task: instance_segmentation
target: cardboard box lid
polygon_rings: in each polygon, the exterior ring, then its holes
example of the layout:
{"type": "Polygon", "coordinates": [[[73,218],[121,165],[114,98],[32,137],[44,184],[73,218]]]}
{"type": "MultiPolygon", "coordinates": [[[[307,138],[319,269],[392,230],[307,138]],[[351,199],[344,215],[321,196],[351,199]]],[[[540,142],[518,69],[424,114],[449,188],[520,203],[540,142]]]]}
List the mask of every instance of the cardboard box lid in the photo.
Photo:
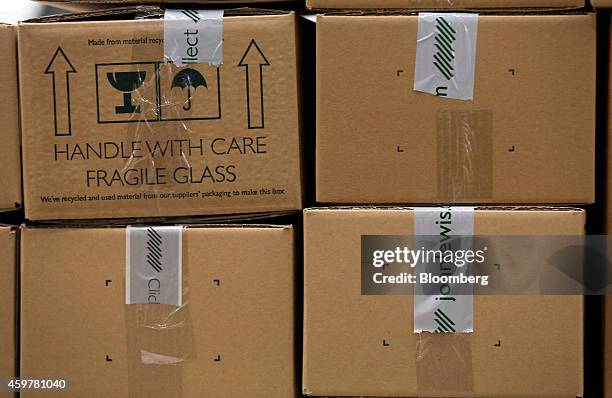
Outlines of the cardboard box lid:
{"type": "MultiPolygon", "coordinates": [[[[89,5],[95,5],[114,6],[135,4],[133,5],[146,4],[156,5],[165,4],[185,4],[184,0],[33,0],[36,1],[51,4],[62,7],[65,6],[79,7],[89,5]]],[[[290,3],[298,1],[296,0],[190,0],[189,4],[193,9],[193,5],[200,4],[213,4],[224,5],[241,4],[282,3],[290,3]]]]}
{"type": "Polygon", "coordinates": [[[596,8],[612,8],[612,1],[610,0],[591,0],[591,5],[596,8]]]}
{"type": "Polygon", "coordinates": [[[219,69],[204,63],[189,66],[205,77],[208,88],[189,91],[173,84],[178,72],[174,65],[163,63],[163,10],[158,7],[139,6],[35,19],[19,25],[19,41],[22,72],[21,76],[24,176],[26,217],[33,220],[201,215],[301,210],[302,197],[295,13],[281,10],[235,9],[225,11],[223,45],[224,63],[219,69]],[[54,67],[77,71],[69,73],[70,113],[58,102],[71,130],[70,135],[54,133],[53,70],[47,70],[52,60],[56,60],[54,67]],[[144,72],[146,81],[130,101],[142,103],[137,117],[118,108],[126,101],[124,94],[110,83],[108,76],[120,72],[144,72]],[[114,157],[99,147],[107,142],[121,154],[114,157]],[[183,104],[189,93],[195,97],[190,115],[183,104]],[[180,196],[169,200],[161,195],[175,192],[180,196]],[[61,198],[74,199],[80,203],[76,206],[61,198]],[[189,138],[183,149],[175,149],[189,138]],[[89,153],[85,161],[78,153],[89,153]],[[121,177],[108,186],[113,176],[121,177]],[[131,150],[135,141],[140,150],[131,150]],[[56,162],[54,150],[61,152],[56,162]],[[165,176],[158,178],[159,168],[165,176]],[[55,202],[47,200],[52,197],[60,199],[55,202]]]}
{"type": "Polygon", "coordinates": [[[409,8],[416,9],[420,8],[431,9],[438,9],[453,8],[460,9],[471,8],[475,9],[482,8],[540,8],[556,7],[563,8],[570,7],[579,8],[585,6],[585,0],[306,0],[306,6],[310,9],[339,9],[384,8],[409,8]]]}
{"type": "MultiPolygon", "coordinates": [[[[40,3],[73,12],[79,12],[96,10],[125,5],[140,5],[144,4],[157,5],[185,5],[185,1],[179,0],[33,0],[40,3]]],[[[259,5],[263,6],[270,5],[277,5],[294,3],[298,0],[191,0],[189,3],[189,8],[194,8],[201,4],[201,7],[214,6],[223,8],[239,5],[259,5]]]]}
{"type": "Polygon", "coordinates": [[[594,197],[596,21],[594,14],[539,14],[519,15],[490,13],[479,15],[473,101],[451,100],[413,91],[418,16],[399,13],[380,15],[366,13],[362,15],[319,15],[317,22],[317,152],[316,166],[317,202],[330,204],[395,203],[592,203],[594,197]],[[454,137],[471,152],[444,143],[454,137]]]}
{"type": "Polygon", "coordinates": [[[21,375],[67,377],[70,388],[62,396],[72,397],[99,396],[123,397],[136,391],[143,396],[192,397],[295,397],[294,334],[295,289],[294,234],[290,226],[188,226],[183,233],[183,289],[187,303],[178,310],[166,305],[125,305],[125,260],[126,232],[124,228],[24,228],[22,244],[22,296],[21,375]],[[179,364],[139,366],[142,350],[155,352],[159,346],[178,353],[179,364]],[[168,334],[159,327],[152,336],[145,328],[137,328],[138,316],[142,321],[156,308],[170,312],[168,334]]]}
{"type": "MultiPolygon", "coordinates": [[[[414,334],[412,317],[413,299],[407,295],[362,296],[360,290],[360,241],[362,235],[413,235],[413,210],[408,208],[332,208],[328,209],[306,209],[304,215],[305,275],[303,393],[314,396],[418,396],[437,380],[441,383],[458,375],[456,370],[445,361],[454,356],[435,351],[436,345],[425,345],[433,350],[430,356],[416,345],[427,344],[426,337],[414,334]],[[417,357],[419,353],[431,359],[439,357],[436,371],[422,374],[417,357]]],[[[471,371],[462,375],[473,378],[473,392],[476,397],[507,397],[528,396],[573,398],[583,394],[583,298],[579,296],[515,296],[474,296],[474,332],[462,341],[468,343],[467,354],[456,354],[471,371]]],[[[477,208],[474,217],[474,235],[497,234],[571,235],[584,233],[585,213],[578,209],[507,209],[477,208]]]]}
{"type": "MultiPolygon", "coordinates": [[[[147,4],[158,5],[166,4],[171,5],[185,5],[185,1],[180,0],[93,0],[33,0],[40,3],[70,11],[77,12],[89,11],[103,9],[125,5],[147,4]]],[[[191,9],[195,5],[209,6],[213,5],[221,8],[247,4],[259,5],[263,6],[270,4],[279,5],[279,3],[291,3],[297,0],[191,0],[189,3],[191,9]]]]}
{"type": "Polygon", "coordinates": [[[0,198],[0,211],[14,209],[21,206],[22,197],[21,178],[20,151],[19,108],[17,77],[17,36],[15,26],[0,24],[0,47],[3,55],[0,61],[0,85],[3,89],[3,104],[0,114],[0,159],[0,198]]]}
{"type": "MultiPolygon", "coordinates": [[[[0,376],[4,379],[13,378],[17,376],[17,315],[17,291],[16,287],[17,279],[17,250],[18,246],[17,239],[17,228],[13,227],[0,225],[0,270],[2,274],[2,278],[0,278],[0,310],[2,313],[2,322],[0,322],[0,339],[3,343],[0,346],[0,376]]],[[[14,396],[14,394],[8,394],[5,396],[14,396]]]]}

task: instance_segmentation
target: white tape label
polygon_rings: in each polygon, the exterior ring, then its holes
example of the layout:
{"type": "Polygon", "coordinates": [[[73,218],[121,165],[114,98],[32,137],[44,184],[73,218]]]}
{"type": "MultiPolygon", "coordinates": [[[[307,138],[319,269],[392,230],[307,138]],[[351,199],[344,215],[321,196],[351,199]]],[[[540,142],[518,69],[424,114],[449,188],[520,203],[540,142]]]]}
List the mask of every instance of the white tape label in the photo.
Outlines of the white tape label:
{"type": "Polygon", "coordinates": [[[182,306],[182,235],[183,227],[179,226],[149,227],[132,227],[128,226],[126,230],[126,304],[164,304],[182,306]]]}
{"type": "Polygon", "coordinates": [[[164,55],[178,66],[196,63],[206,63],[216,66],[223,64],[223,10],[170,9],[166,9],[164,17],[164,55]]]}
{"type": "MultiPolygon", "coordinates": [[[[466,287],[461,287],[461,294],[452,294],[459,288],[450,284],[441,284],[434,286],[416,285],[414,295],[414,333],[426,332],[437,333],[473,333],[473,295],[465,293],[466,287]]],[[[442,207],[431,207],[415,208],[414,244],[416,248],[431,244],[432,237],[436,237],[434,249],[445,251],[466,250],[472,250],[472,239],[474,228],[474,207],[458,207],[444,206],[442,207]],[[422,241],[418,241],[420,236],[424,237],[422,241]],[[460,239],[452,238],[461,235],[460,239]]],[[[453,264],[441,262],[437,263],[416,263],[415,270],[419,273],[430,273],[436,275],[455,275],[463,271],[453,264]]]]}
{"type": "Polygon", "coordinates": [[[477,40],[478,14],[458,13],[419,13],[415,72],[414,79],[414,90],[438,96],[462,100],[473,100],[477,40]]]}

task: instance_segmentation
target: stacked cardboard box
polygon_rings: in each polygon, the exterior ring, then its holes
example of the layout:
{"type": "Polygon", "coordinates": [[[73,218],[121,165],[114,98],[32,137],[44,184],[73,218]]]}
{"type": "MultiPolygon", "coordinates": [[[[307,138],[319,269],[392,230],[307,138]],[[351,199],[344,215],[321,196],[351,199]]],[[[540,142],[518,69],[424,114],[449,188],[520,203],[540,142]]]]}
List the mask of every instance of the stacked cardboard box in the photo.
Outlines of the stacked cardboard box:
{"type": "Polygon", "coordinates": [[[454,9],[479,8],[519,8],[523,7],[528,8],[577,8],[584,7],[586,1],[582,0],[306,0],[307,7],[313,9],[357,9],[361,8],[370,9],[376,8],[380,9],[399,8],[409,9],[420,8],[454,9]]]}
{"type": "MultiPolygon", "coordinates": [[[[182,234],[182,305],[126,305],[126,283],[134,289],[139,281],[126,282],[126,246],[131,240],[124,228],[25,228],[22,233],[21,318],[21,376],[67,379],[68,389],[60,394],[66,397],[125,397],[129,396],[156,397],[291,397],[296,395],[294,357],[294,233],[291,227],[260,225],[230,225],[226,226],[185,226],[182,234]]],[[[24,397],[46,396],[48,392],[29,391],[20,393],[24,397]]]]}
{"type": "Polygon", "coordinates": [[[222,26],[222,65],[216,67],[204,62],[181,68],[165,62],[163,10],[156,7],[137,7],[47,18],[19,25],[19,37],[25,205],[27,218],[31,220],[178,216],[289,211],[301,210],[302,194],[295,14],[291,12],[256,10],[226,11],[222,26]]]}
{"type": "MultiPolygon", "coordinates": [[[[20,209],[22,201],[19,124],[17,70],[17,32],[15,26],[0,24],[0,47],[3,55],[0,59],[0,85],[3,91],[3,103],[0,109],[0,268],[2,275],[0,282],[0,308],[2,309],[3,321],[0,327],[0,337],[3,342],[0,352],[0,378],[7,380],[14,378],[17,374],[17,309],[16,301],[17,297],[17,239],[18,233],[16,228],[2,224],[13,222],[18,216],[14,210],[20,209]]],[[[0,389],[0,397],[14,397],[13,393],[0,389]]]]}
{"type": "Polygon", "coordinates": [[[473,203],[526,204],[557,203],[586,204],[594,201],[596,26],[594,14],[482,15],[478,17],[473,100],[463,101],[437,97],[413,90],[419,16],[408,14],[354,16],[322,15],[317,19],[317,133],[316,194],[318,202],[350,204],[367,203],[473,203]]]}
{"type": "Polygon", "coordinates": [[[596,8],[600,8],[604,9],[608,8],[612,8],[612,1],[608,0],[591,0],[591,5],[596,8]]]}
{"type": "MultiPolygon", "coordinates": [[[[306,210],[304,215],[305,287],[303,393],[314,396],[382,396],[406,397],[437,396],[516,397],[582,397],[583,381],[583,297],[567,296],[475,295],[473,299],[474,333],[433,335],[413,333],[413,295],[361,295],[363,281],[359,264],[363,262],[360,244],[362,236],[381,235],[414,238],[417,220],[413,208],[324,208],[306,210]],[[527,366],[515,366],[519,362],[531,364],[527,366]]],[[[584,233],[585,214],[582,210],[542,208],[525,209],[475,208],[473,215],[473,233],[480,236],[511,235],[580,235],[584,233]]],[[[514,263],[508,255],[497,259],[505,266],[513,267],[513,272],[518,272],[522,264],[514,263]]],[[[457,218],[445,225],[449,228],[457,227],[457,218]]]]}
{"type": "MultiPolygon", "coordinates": [[[[18,331],[16,327],[17,323],[17,280],[18,258],[18,229],[14,227],[4,226],[0,226],[0,268],[2,275],[0,282],[0,306],[2,313],[2,321],[0,324],[0,337],[3,343],[0,348],[0,377],[4,380],[8,380],[16,376],[18,367],[17,352],[18,331]]],[[[0,390],[0,397],[11,397],[14,395],[0,390]]]]}
{"type": "Polygon", "coordinates": [[[0,24],[0,47],[4,55],[0,58],[0,86],[3,90],[3,104],[0,110],[0,186],[0,211],[12,210],[21,206],[22,199],[20,153],[19,122],[17,72],[17,33],[14,26],[0,24]]]}

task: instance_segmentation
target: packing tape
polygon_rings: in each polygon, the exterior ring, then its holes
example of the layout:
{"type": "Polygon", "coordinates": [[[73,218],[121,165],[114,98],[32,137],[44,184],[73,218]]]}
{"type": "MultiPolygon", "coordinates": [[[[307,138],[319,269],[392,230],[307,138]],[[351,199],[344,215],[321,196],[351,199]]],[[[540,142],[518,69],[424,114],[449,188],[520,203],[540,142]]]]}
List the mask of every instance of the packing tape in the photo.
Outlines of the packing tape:
{"type": "Polygon", "coordinates": [[[164,16],[164,55],[179,67],[189,64],[200,63],[208,63],[215,66],[220,66],[223,62],[223,10],[172,9],[166,9],[164,16]]]}
{"type": "Polygon", "coordinates": [[[416,336],[417,342],[415,364],[416,364],[417,396],[438,397],[469,397],[474,395],[474,373],[472,359],[472,334],[422,333],[416,336]]]}
{"type": "MultiPolygon", "coordinates": [[[[189,303],[188,267],[180,267],[181,271],[172,275],[180,275],[180,289],[168,284],[171,291],[180,292],[180,297],[175,299],[177,305],[162,304],[160,299],[154,300],[144,299],[152,304],[128,304],[125,309],[127,338],[128,378],[128,392],[130,398],[158,397],[182,398],[182,368],[187,361],[194,358],[195,347],[189,303]]],[[[182,227],[151,227],[139,228],[127,227],[126,232],[126,261],[126,284],[131,284],[131,294],[138,290],[133,286],[149,281],[148,271],[138,267],[146,264],[154,274],[160,269],[164,270],[179,266],[176,262],[177,252],[181,258],[188,248],[182,244],[182,227]],[[144,252],[133,253],[142,240],[151,240],[144,243],[144,252]],[[135,265],[134,255],[139,255],[146,260],[135,265]],[[159,241],[157,235],[150,236],[151,230],[161,236],[162,244],[154,243],[159,241]],[[151,243],[158,246],[146,249],[151,243]],[[143,274],[136,281],[134,276],[139,274],[143,274]]],[[[155,291],[150,294],[160,297],[173,298],[173,293],[165,295],[155,291]]],[[[135,302],[126,295],[126,303],[135,302]]]]}
{"type": "MultiPolygon", "coordinates": [[[[413,328],[416,339],[415,361],[418,396],[472,396],[474,389],[471,340],[474,329],[473,318],[473,295],[469,295],[464,291],[459,294],[452,294],[457,286],[444,284],[428,287],[423,292],[423,285],[417,284],[414,291],[413,328]]],[[[474,236],[474,207],[460,207],[443,206],[414,208],[414,245],[418,248],[427,243],[419,240],[419,236],[429,237],[440,236],[440,240],[435,242],[435,246],[426,249],[437,249],[446,251],[471,249],[471,239],[456,240],[452,236],[474,236]]],[[[437,275],[453,275],[464,271],[463,267],[459,268],[453,264],[439,263],[416,264],[416,272],[430,272],[437,275]]]]}
{"type": "Polygon", "coordinates": [[[478,203],[485,202],[493,197],[493,115],[491,110],[454,110],[444,109],[437,112],[437,195],[441,203],[478,203]]]}
{"type": "Polygon", "coordinates": [[[182,307],[182,235],[183,227],[170,226],[154,227],[135,227],[127,226],[126,234],[126,304],[163,304],[182,307]]]}
{"type": "MultiPolygon", "coordinates": [[[[414,291],[414,303],[413,316],[415,333],[470,333],[474,332],[473,317],[473,291],[461,286],[445,283],[443,284],[416,284],[414,291]]],[[[474,235],[474,207],[460,207],[444,206],[442,207],[419,207],[414,209],[414,247],[428,250],[455,251],[472,250],[472,240],[463,237],[474,235]],[[434,242],[430,241],[432,237],[439,237],[434,242]],[[427,239],[419,239],[420,235],[427,239]]],[[[445,262],[442,258],[438,261],[430,262],[418,262],[415,266],[415,273],[430,273],[437,276],[445,276],[458,275],[464,272],[469,272],[470,267],[466,265],[459,267],[450,262],[445,262]]]]}
{"type": "MultiPolygon", "coordinates": [[[[159,19],[148,19],[144,15],[144,19],[134,22],[131,37],[137,38],[146,37],[149,41],[143,45],[131,45],[131,59],[122,64],[122,70],[139,75],[134,88],[130,93],[131,99],[125,103],[126,112],[131,112],[131,123],[127,123],[128,129],[127,142],[138,142],[142,147],[139,156],[133,155],[126,159],[124,166],[119,172],[123,175],[145,171],[148,177],[140,179],[147,180],[135,187],[141,192],[142,198],[156,204],[157,214],[161,214],[164,201],[179,195],[195,195],[198,191],[195,184],[186,184],[193,179],[204,179],[210,171],[194,170],[189,158],[201,158],[205,156],[204,139],[195,130],[192,111],[201,111],[202,103],[194,99],[204,86],[211,95],[220,95],[220,75],[219,68],[205,63],[191,64],[187,67],[179,67],[167,59],[164,34],[167,23],[159,19]]],[[[207,110],[211,115],[217,113],[220,119],[220,99],[217,109],[207,110]]]]}
{"type": "Polygon", "coordinates": [[[423,0],[412,0],[409,5],[410,7],[433,8],[471,8],[465,6],[465,0],[425,0],[426,6],[423,5],[423,0]]]}
{"type": "Polygon", "coordinates": [[[478,14],[458,13],[419,13],[414,85],[414,90],[452,99],[473,100],[478,21],[478,14]]]}

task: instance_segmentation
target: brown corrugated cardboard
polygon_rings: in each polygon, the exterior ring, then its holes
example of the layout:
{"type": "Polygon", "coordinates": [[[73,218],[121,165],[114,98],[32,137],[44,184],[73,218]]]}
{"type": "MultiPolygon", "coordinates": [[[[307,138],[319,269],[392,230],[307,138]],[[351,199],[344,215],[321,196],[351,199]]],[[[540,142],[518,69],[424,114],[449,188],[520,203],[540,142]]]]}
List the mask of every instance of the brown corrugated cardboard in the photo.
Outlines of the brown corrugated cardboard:
{"type": "Polygon", "coordinates": [[[506,15],[484,14],[478,17],[474,101],[453,100],[413,91],[418,17],[414,15],[321,15],[317,21],[317,202],[338,204],[383,203],[590,203],[594,200],[595,85],[596,23],[595,14],[533,15],[506,15]]]}
{"type": "Polygon", "coordinates": [[[576,8],[585,6],[585,0],[306,0],[307,8],[314,9],[337,9],[382,8],[410,8],[414,9],[419,8],[457,8],[461,9],[470,8],[512,8],[551,7],[562,7],[560,8],[572,7],[576,8]]]}
{"type": "MultiPolygon", "coordinates": [[[[54,3],[59,5],[63,4],[82,5],[88,4],[111,5],[147,4],[185,4],[185,1],[181,0],[50,0],[52,1],[42,0],[47,3],[54,3]]],[[[220,5],[227,4],[240,4],[275,3],[283,2],[287,3],[297,1],[295,0],[191,0],[187,3],[192,6],[195,4],[216,4],[220,5]]],[[[556,0],[552,0],[553,3],[556,0]]]]}
{"type": "Polygon", "coordinates": [[[591,5],[596,8],[612,8],[612,1],[608,0],[591,0],[591,5]]]}
{"type": "MultiPolygon", "coordinates": [[[[185,0],[49,0],[34,0],[53,6],[72,11],[85,11],[111,7],[115,7],[120,5],[139,4],[185,4],[185,0]]],[[[278,3],[291,3],[297,0],[189,0],[190,9],[196,4],[209,5],[215,5],[220,7],[224,7],[239,4],[251,4],[256,5],[278,3]]]]}
{"type": "Polygon", "coordinates": [[[202,76],[206,85],[186,89],[176,83],[177,75],[186,70],[163,62],[163,21],[159,19],[161,9],[154,7],[141,7],[133,9],[106,11],[80,15],[88,21],[66,21],[73,16],[46,19],[44,23],[24,23],[19,26],[24,172],[26,215],[29,219],[66,219],[219,214],[297,210],[301,208],[301,188],[295,24],[295,13],[257,10],[227,10],[223,22],[223,65],[218,69],[205,63],[189,65],[202,76]],[[125,20],[128,12],[153,19],[125,20]],[[134,76],[141,86],[131,91],[133,81],[119,81],[134,76]]]}
{"type": "MultiPolygon", "coordinates": [[[[17,231],[15,227],[0,226],[0,266],[2,273],[2,277],[0,280],[0,308],[2,312],[2,322],[0,322],[0,340],[2,343],[0,346],[0,378],[4,379],[8,379],[16,377],[17,332],[16,329],[16,291],[17,251],[17,231]]],[[[4,398],[15,397],[13,393],[4,392],[0,391],[0,397],[4,398]]]]}
{"type": "MultiPolygon", "coordinates": [[[[27,228],[22,231],[21,360],[21,377],[67,378],[69,389],[56,395],[64,397],[125,397],[129,396],[192,397],[292,397],[296,395],[294,356],[294,236],[292,227],[258,226],[189,226],[183,231],[182,250],[184,306],[178,309],[164,305],[125,305],[126,247],[126,228],[27,228]],[[167,331],[161,326],[152,334],[138,324],[156,309],[169,314],[167,331]],[[178,359],[177,364],[147,365],[140,362],[157,358],[150,352],[167,353],[155,363],[170,358],[178,359]],[[162,347],[177,353],[170,356],[162,347]]],[[[28,391],[21,397],[55,396],[54,394],[28,391]]]]}
{"type": "MultiPolygon", "coordinates": [[[[403,397],[424,396],[423,392],[458,375],[450,364],[457,359],[442,347],[432,343],[432,353],[417,347],[423,338],[413,332],[413,295],[361,296],[360,243],[362,235],[412,235],[415,227],[413,210],[409,208],[375,208],[306,209],[304,216],[305,273],[304,278],[304,348],[303,393],[314,396],[384,396],[403,397]],[[436,371],[420,373],[419,363],[424,356],[437,361],[436,371]]],[[[473,380],[472,397],[538,397],[571,398],[583,396],[583,296],[523,296],[475,295],[473,304],[474,332],[465,335],[471,357],[458,355],[470,372],[462,375],[473,380]]],[[[477,208],[474,214],[474,235],[571,235],[584,233],[585,214],[582,210],[477,208]]],[[[445,334],[437,337],[447,338],[458,338],[462,336],[445,334]]]]}
{"type": "Polygon", "coordinates": [[[17,73],[17,50],[16,27],[8,25],[0,24],[0,47],[3,55],[0,60],[0,85],[3,91],[3,105],[0,114],[0,159],[0,186],[0,211],[13,209],[21,205],[21,177],[19,123],[19,111],[17,73]]]}

